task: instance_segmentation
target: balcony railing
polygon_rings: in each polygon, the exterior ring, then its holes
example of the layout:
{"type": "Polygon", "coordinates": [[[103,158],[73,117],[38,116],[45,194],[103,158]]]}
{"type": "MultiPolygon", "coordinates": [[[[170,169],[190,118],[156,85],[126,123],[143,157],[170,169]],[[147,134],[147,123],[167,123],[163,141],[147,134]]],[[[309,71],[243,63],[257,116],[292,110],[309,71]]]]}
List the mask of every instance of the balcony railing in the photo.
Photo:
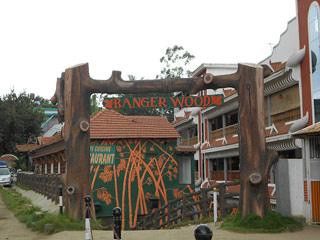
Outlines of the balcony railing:
{"type": "Polygon", "coordinates": [[[223,129],[221,129],[223,128],[212,131],[209,133],[209,137],[210,145],[213,146],[216,144],[215,140],[223,137],[223,129]]]}
{"type": "Polygon", "coordinates": [[[233,124],[235,125],[230,125],[226,127],[225,128],[225,134],[226,138],[228,136],[232,136],[236,134],[238,134],[238,124],[233,124]]]}
{"type": "Polygon", "coordinates": [[[190,145],[194,145],[198,143],[198,136],[194,136],[196,137],[188,138],[180,138],[179,142],[177,143],[180,145],[184,145],[188,146],[190,145]]]}
{"type": "Polygon", "coordinates": [[[272,115],[271,117],[272,123],[284,123],[299,119],[300,117],[300,108],[296,108],[282,113],[272,115]]]}
{"type": "MultiPolygon", "coordinates": [[[[224,180],[224,171],[220,170],[215,170],[217,171],[211,171],[210,174],[211,180],[222,181],[224,180]]],[[[227,179],[228,181],[232,181],[235,180],[240,179],[240,171],[238,170],[228,170],[227,173],[227,179]]]]}

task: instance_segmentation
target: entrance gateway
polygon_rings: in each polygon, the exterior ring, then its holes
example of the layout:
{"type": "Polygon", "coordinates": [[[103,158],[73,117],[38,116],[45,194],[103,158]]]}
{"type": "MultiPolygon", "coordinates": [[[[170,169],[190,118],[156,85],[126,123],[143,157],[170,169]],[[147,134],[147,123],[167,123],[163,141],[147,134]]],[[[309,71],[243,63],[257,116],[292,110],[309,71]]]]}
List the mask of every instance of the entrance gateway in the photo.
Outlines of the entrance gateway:
{"type": "Polygon", "coordinates": [[[58,104],[59,120],[65,122],[64,129],[65,153],[67,167],[66,182],[66,188],[75,189],[72,193],[66,195],[66,211],[71,218],[83,218],[85,205],[82,198],[90,193],[89,182],[90,157],[89,153],[90,139],[89,133],[90,105],[90,95],[94,93],[122,94],[145,93],[160,93],[181,92],[195,94],[203,90],[231,87],[236,89],[239,95],[240,143],[240,164],[242,168],[240,174],[240,211],[243,217],[251,213],[263,217],[267,208],[268,198],[266,189],[269,170],[277,158],[277,154],[273,152],[266,152],[264,132],[263,78],[273,72],[266,66],[239,64],[237,72],[232,74],[216,76],[209,74],[199,77],[190,78],[130,81],[124,81],[121,77],[121,72],[113,71],[111,77],[107,80],[95,80],[90,77],[88,64],[82,64],[66,69],[57,80],[56,91],[51,101],[58,104]]]}

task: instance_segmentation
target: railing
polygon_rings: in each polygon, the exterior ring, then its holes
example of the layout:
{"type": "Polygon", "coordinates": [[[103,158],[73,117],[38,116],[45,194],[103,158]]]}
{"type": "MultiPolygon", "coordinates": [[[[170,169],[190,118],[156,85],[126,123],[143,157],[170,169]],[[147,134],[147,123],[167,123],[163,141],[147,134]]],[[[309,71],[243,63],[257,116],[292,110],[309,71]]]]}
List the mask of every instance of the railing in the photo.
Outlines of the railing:
{"type": "MultiPolygon", "coordinates": [[[[211,171],[210,174],[210,178],[213,180],[219,181],[221,180],[225,180],[224,177],[224,171],[220,170],[222,171],[215,170],[217,171],[211,171]]],[[[228,181],[232,181],[238,179],[240,179],[240,171],[238,170],[228,170],[227,173],[227,179],[228,181]]]]}
{"type": "Polygon", "coordinates": [[[209,133],[209,137],[210,145],[212,145],[216,144],[215,139],[220,138],[224,137],[223,136],[223,129],[221,129],[223,128],[212,131],[209,133]]]}
{"type": "Polygon", "coordinates": [[[183,194],[182,197],[171,201],[163,207],[153,210],[149,215],[140,216],[137,226],[138,229],[158,229],[170,226],[178,223],[185,220],[197,219],[209,216],[213,213],[213,200],[211,194],[213,192],[213,188],[217,188],[219,192],[218,202],[218,206],[220,210],[221,217],[225,217],[228,212],[232,209],[238,207],[239,201],[239,193],[227,193],[225,189],[229,186],[239,185],[239,183],[221,183],[223,184],[218,184],[207,189],[201,189],[200,191],[187,194],[183,194]]]}
{"type": "Polygon", "coordinates": [[[236,134],[238,134],[238,124],[233,124],[235,125],[230,125],[225,127],[225,134],[226,138],[228,136],[232,136],[236,134]]]}
{"type": "Polygon", "coordinates": [[[271,117],[272,123],[278,123],[282,122],[284,123],[299,119],[300,117],[300,108],[297,108],[290,110],[286,112],[272,115],[271,117]]]}
{"type": "Polygon", "coordinates": [[[20,172],[17,176],[17,183],[34,191],[44,195],[49,199],[53,201],[57,204],[59,201],[59,186],[63,185],[60,175],[53,174],[47,175],[42,175],[31,173],[20,172]]]}
{"type": "Polygon", "coordinates": [[[190,145],[194,145],[198,143],[198,136],[194,136],[196,137],[188,138],[181,138],[179,142],[179,145],[185,145],[189,146],[190,145]]]}

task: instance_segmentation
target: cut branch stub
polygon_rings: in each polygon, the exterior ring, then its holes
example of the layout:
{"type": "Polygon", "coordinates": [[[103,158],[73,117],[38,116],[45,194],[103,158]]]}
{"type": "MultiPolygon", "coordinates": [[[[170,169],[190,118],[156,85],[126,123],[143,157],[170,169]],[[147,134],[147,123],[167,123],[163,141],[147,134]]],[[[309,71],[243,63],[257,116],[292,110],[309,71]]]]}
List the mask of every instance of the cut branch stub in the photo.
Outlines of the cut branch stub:
{"type": "Polygon", "coordinates": [[[214,77],[213,74],[205,74],[204,78],[204,82],[205,84],[209,84],[213,82],[214,77]]]}
{"type": "Polygon", "coordinates": [[[81,131],[86,132],[89,130],[89,126],[90,126],[88,122],[88,121],[83,120],[83,121],[80,122],[80,127],[81,131]]]}
{"type": "Polygon", "coordinates": [[[256,185],[260,183],[261,183],[262,179],[262,177],[260,173],[255,173],[257,172],[250,174],[249,179],[250,183],[254,184],[252,185],[256,185]]]}

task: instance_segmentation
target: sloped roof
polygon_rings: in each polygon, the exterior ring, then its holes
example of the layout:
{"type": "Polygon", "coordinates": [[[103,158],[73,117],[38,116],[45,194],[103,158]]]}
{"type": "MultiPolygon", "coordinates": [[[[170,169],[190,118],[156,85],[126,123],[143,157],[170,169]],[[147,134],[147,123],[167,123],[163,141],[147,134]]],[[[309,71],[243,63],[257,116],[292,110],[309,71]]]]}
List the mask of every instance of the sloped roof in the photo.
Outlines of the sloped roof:
{"type": "Polygon", "coordinates": [[[180,125],[182,123],[193,119],[191,118],[189,118],[191,114],[191,111],[184,111],[184,116],[180,117],[176,117],[175,121],[173,122],[173,126],[176,127],[180,125]]]}
{"type": "Polygon", "coordinates": [[[0,159],[6,161],[17,161],[18,159],[15,155],[9,154],[5,154],[1,156],[0,155],[0,159]]]}
{"type": "Polygon", "coordinates": [[[179,135],[173,126],[168,121],[166,118],[157,116],[126,116],[112,110],[105,109],[99,112],[91,118],[90,125],[90,139],[108,139],[131,138],[175,138],[179,137],[179,135]]]}
{"type": "Polygon", "coordinates": [[[271,62],[271,59],[269,62],[274,71],[275,72],[279,71],[285,68],[286,64],[286,62],[271,62]]]}
{"type": "Polygon", "coordinates": [[[39,145],[37,144],[18,144],[17,143],[16,148],[18,151],[19,152],[28,152],[33,150],[39,147],[39,145]]]}
{"type": "Polygon", "coordinates": [[[298,131],[293,133],[292,135],[296,137],[304,137],[316,135],[320,135],[320,122],[318,122],[314,124],[302,129],[298,131]]]}
{"type": "Polygon", "coordinates": [[[61,133],[58,133],[52,136],[47,137],[43,136],[42,137],[38,137],[38,141],[40,145],[49,145],[49,144],[57,142],[62,140],[63,138],[61,133]]]}

